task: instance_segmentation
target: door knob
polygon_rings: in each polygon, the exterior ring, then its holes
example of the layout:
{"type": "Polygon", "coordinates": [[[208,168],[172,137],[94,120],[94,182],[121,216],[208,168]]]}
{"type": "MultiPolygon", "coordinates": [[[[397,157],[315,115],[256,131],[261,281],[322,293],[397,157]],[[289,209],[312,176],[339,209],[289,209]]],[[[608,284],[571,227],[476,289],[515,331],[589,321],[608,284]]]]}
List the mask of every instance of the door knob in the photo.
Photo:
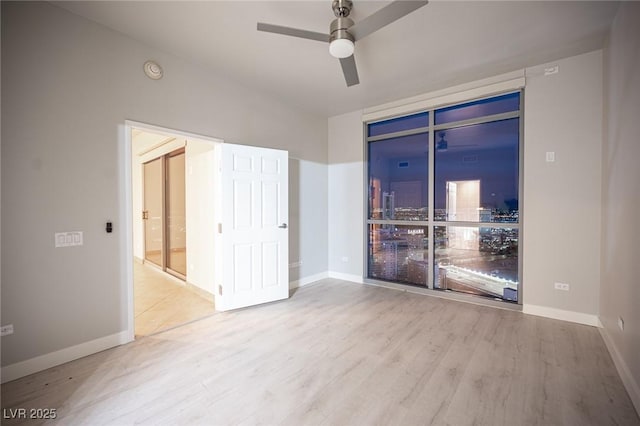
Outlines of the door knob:
{"type": "Polygon", "coordinates": [[[287,227],[287,224],[285,223],[282,224],[277,227],[284,229],[288,228],[287,227]]]}

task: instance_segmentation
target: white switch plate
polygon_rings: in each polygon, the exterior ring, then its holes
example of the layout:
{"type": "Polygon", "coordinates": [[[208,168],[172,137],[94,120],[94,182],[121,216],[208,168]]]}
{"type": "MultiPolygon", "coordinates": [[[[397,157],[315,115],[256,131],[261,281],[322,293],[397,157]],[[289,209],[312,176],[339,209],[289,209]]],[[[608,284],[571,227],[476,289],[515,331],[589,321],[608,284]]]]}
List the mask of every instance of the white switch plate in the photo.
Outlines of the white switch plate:
{"type": "Polygon", "coordinates": [[[72,231],[74,232],[69,232],[55,233],[55,247],[57,248],[62,247],[79,246],[83,245],[83,232],[79,231],[72,231]]]}
{"type": "Polygon", "coordinates": [[[13,324],[11,324],[4,326],[0,327],[0,337],[13,334],[14,332],[13,324]]]}
{"type": "Polygon", "coordinates": [[[570,285],[566,283],[555,282],[554,287],[556,290],[569,291],[570,289],[570,285]]]}
{"type": "Polygon", "coordinates": [[[549,162],[555,162],[555,152],[546,152],[546,161],[549,162]]]}

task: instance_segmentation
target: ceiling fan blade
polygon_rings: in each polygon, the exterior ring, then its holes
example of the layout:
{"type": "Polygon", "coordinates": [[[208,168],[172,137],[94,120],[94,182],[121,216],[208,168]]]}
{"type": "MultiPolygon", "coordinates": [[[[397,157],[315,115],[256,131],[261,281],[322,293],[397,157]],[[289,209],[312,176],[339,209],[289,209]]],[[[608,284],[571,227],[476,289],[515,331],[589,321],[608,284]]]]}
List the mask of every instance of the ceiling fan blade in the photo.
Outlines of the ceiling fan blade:
{"type": "Polygon", "coordinates": [[[257,30],[260,31],[275,33],[279,34],[325,42],[329,43],[329,35],[312,31],[298,29],[294,28],[262,23],[258,22],[257,25],[257,30]]]}
{"type": "Polygon", "coordinates": [[[348,87],[359,84],[359,79],[355,61],[354,55],[348,56],[350,57],[340,59],[340,62],[346,82],[347,86],[348,87]]]}
{"type": "Polygon", "coordinates": [[[401,0],[395,1],[355,24],[349,28],[349,32],[353,35],[356,41],[361,39],[374,32],[427,4],[428,0],[415,1],[411,0],[401,0]]]}

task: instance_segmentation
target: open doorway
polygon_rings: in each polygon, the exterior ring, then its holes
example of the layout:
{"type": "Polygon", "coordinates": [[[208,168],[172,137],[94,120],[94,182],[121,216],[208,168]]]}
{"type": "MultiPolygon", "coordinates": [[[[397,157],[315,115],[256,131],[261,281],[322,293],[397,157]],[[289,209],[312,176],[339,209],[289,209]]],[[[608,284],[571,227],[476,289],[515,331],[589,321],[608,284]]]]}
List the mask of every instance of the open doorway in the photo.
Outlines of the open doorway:
{"type": "Polygon", "coordinates": [[[215,150],[215,142],[186,137],[156,128],[131,127],[131,155],[133,238],[134,267],[133,274],[134,333],[136,337],[147,336],[211,315],[215,312],[213,288],[213,263],[204,259],[213,259],[214,222],[215,150]]]}
{"type": "MultiPolygon", "coordinates": [[[[124,211],[126,242],[122,260],[126,266],[127,300],[126,304],[128,337],[131,341],[137,336],[153,334],[214,313],[287,299],[289,295],[288,246],[288,152],[276,149],[226,143],[222,140],[127,120],[125,124],[124,141],[126,148],[123,152],[125,207],[124,211]],[[144,188],[144,164],[168,155],[169,159],[178,155],[184,148],[184,225],[186,238],[184,248],[185,273],[181,274],[177,265],[172,266],[168,253],[180,253],[182,247],[164,241],[152,246],[155,262],[145,259],[144,188]],[[197,304],[183,301],[174,294],[141,304],[149,294],[144,288],[145,280],[156,283],[161,277],[172,290],[180,289],[205,299],[206,313],[190,310],[197,304]],[[139,329],[143,312],[153,317],[153,307],[163,315],[156,316],[150,332],[139,329]]],[[[181,224],[180,220],[171,221],[166,216],[167,209],[173,215],[165,200],[161,201],[164,214],[157,222],[166,236],[171,234],[168,223],[181,224]]],[[[162,197],[169,198],[165,188],[162,197]]],[[[165,169],[164,180],[169,176],[165,169]]]]}

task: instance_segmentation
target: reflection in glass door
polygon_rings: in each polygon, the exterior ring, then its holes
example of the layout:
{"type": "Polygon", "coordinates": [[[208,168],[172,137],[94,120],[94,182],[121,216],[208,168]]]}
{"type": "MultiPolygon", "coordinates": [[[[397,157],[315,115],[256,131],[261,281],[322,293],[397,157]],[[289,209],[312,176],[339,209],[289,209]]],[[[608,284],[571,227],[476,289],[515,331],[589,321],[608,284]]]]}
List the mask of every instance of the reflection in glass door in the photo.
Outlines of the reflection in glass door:
{"type": "Polygon", "coordinates": [[[143,216],[145,236],[145,260],[150,262],[158,266],[163,267],[164,246],[163,241],[163,159],[159,158],[143,164],[144,182],[144,205],[143,216]]]}
{"type": "Polygon", "coordinates": [[[169,154],[166,163],[166,209],[167,215],[166,219],[167,249],[166,267],[168,271],[180,276],[184,279],[186,275],[186,222],[185,191],[185,153],[183,149],[169,154]]]}

